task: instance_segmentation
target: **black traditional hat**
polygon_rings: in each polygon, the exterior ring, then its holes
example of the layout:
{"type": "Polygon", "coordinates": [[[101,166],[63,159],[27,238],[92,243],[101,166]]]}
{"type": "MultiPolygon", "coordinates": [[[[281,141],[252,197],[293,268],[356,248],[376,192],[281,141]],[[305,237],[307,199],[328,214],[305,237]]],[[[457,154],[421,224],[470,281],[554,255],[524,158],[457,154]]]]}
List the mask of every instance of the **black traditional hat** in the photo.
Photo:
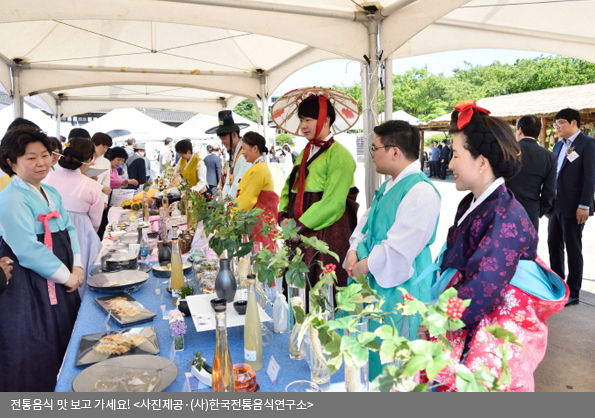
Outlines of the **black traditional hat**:
{"type": "Polygon", "coordinates": [[[215,127],[209,129],[204,132],[210,134],[216,133],[219,136],[233,132],[237,132],[248,127],[250,124],[242,123],[236,124],[233,119],[232,110],[226,110],[218,112],[219,125],[215,127]]]}

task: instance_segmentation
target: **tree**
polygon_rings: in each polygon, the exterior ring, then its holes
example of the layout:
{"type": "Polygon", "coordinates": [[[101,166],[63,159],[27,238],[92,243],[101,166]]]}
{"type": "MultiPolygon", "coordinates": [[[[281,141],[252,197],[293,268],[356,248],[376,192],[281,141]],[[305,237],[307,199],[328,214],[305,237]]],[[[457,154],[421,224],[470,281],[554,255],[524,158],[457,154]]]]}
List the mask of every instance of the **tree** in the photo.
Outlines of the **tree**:
{"type": "Polygon", "coordinates": [[[256,110],[254,104],[252,100],[246,99],[240,103],[234,108],[234,112],[254,122],[258,123],[256,110]]]}
{"type": "Polygon", "coordinates": [[[293,140],[292,136],[286,133],[280,133],[276,138],[276,146],[281,146],[286,143],[290,143],[289,144],[292,148],[295,144],[293,140]]]}

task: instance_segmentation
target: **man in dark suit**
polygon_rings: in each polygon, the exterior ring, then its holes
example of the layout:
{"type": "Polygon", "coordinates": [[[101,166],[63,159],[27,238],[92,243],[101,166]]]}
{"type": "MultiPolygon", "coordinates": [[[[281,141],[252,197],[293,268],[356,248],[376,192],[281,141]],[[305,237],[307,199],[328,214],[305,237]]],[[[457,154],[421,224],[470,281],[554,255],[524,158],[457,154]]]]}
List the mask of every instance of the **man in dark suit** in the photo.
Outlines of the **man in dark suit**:
{"type": "Polygon", "coordinates": [[[570,289],[570,295],[566,306],[578,304],[583,275],[582,234],[586,220],[594,214],[595,172],[595,138],[583,134],[580,130],[580,112],[569,108],[559,111],[555,117],[554,125],[561,140],[554,146],[554,153],[557,157],[557,174],[556,197],[549,213],[548,236],[548,243],[551,267],[560,277],[565,278],[564,253],[565,247],[568,258],[568,270],[567,283],[570,289]]]}
{"type": "Polygon", "coordinates": [[[207,180],[208,186],[207,191],[213,196],[215,196],[217,192],[217,188],[221,177],[222,171],[222,165],[220,155],[220,148],[218,144],[207,146],[207,151],[210,153],[203,159],[207,169],[207,180]]]}
{"type": "Polygon", "coordinates": [[[516,198],[524,207],[537,231],[539,227],[539,218],[550,211],[556,193],[555,189],[557,169],[556,158],[555,154],[539,145],[536,140],[540,133],[542,126],[540,119],[535,116],[531,115],[522,117],[517,123],[516,138],[521,149],[521,157],[522,167],[520,172],[512,179],[506,182],[506,186],[513,192],[516,198]]]}
{"type": "Polygon", "coordinates": [[[447,140],[443,140],[439,158],[440,162],[440,171],[439,173],[440,179],[446,180],[446,172],[450,159],[450,149],[447,144],[447,140]]]}

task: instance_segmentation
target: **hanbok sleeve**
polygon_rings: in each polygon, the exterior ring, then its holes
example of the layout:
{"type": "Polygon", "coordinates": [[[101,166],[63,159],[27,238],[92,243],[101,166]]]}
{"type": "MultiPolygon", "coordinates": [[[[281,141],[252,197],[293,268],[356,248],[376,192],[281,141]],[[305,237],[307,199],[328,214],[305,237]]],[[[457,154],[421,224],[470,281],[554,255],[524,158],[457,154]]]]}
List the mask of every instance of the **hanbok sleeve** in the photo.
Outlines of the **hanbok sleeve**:
{"type": "MultiPolygon", "coordinates": [[[[38,241],[35,225],[38,214],[34,204],[27,200],[26,196],[16,193],[11,193],[10,205],[5,201],[0,202],[0,227],[3,238],[13,251],[22,267],[32,270],[41,276],[51,281],[62,284],[68,280],[70,273],[68,269],[42,242],[38,241]]],[[[67,214],[60,202],[60,216],[67,214]]],[[[78,239],[74,230],[74,242],[78,251],[78,239]]],[[[70,225],[69,218],[64,220],[70,225]]],[[[80,249],[78,252],[80,257],[80,249]]]]}
{"type": "Polygon", "coordinates": [[[472,299],[471,305],[463,312],[462,321],[468,325],[479,321],[490,314],[495,307],[504,301],[504,292],[515,273],[520,259],[531,259],[530,253],[535,252],[537,242],[530,234],[531,223],[529,219],[517,213],[511,213],[511,207],[496,206],[495,211],[487,210],[477,214],[470,224],[469,239],[478,243],[477,249],[470,255],[462,272],[463,280],[454,286],[459,291],[459,297],[472,299]]]}
{"type": "Polygon", "coordinates": [[[244,174],[239,186],[239,196],[235,199],[235,203],[238,204],[238,209],[246,211],[253,209],[263,188],[264,182],[265,181],[264,174],[261,170],[258,170],[256,166],[254,166],[244,174]]]}
{"type": "Polygon", "coordinates": [[[89,187],[89,193],[88,198],[90,202],[89,215],[92,224],[94,229],[97,230],[101,223],[104,206],[103,195],[101,187],[99,184],[96,185],[100,187],[89,187]]]}
{"type": "Polygon", "coordinates": [[[206,177],[207,179],[207,170],[206,165],[203,160],[202,160],[198,162],[197,167],[197,177],[198,181],[196,185],[190,189],[196,192],[201,192],[205,190],[206,190],[207,184],[206,177]]]}
{"type": "MultiPolygon", "coordinates": [[[[299,221],[308,228],[317,231],[331,226],[341,218],[346,208],[346,200],[350,189],[354,182],[354,175],[356,168],[356,164],[349,151],[343,152],[334,152],[328,157],[327,164],[327,175],[321,200],[313,204],[304,212],[299,221]]],[[[331,147],[327,152],[333,150],[331,147]]]]}
{"type": "Polygon", "coordinates": [[[73,267],[83,267],[80,246],[76,229],[71,223],[69,213],[65,208],[63,204],[62,199],[58,192],[54,189],[53,197],[58,207],[60,214],[70,238],[73,255],[73,267]]]}

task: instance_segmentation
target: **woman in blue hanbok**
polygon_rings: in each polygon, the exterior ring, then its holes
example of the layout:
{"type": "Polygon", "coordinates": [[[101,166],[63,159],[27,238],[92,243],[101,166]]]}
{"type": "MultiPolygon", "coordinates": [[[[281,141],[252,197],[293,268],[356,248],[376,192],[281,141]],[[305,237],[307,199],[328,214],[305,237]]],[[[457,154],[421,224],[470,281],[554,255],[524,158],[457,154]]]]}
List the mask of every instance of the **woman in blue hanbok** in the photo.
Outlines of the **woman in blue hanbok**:
{"type": "Polygon", "coordinates": [[[51,163],[50,146],[46,135],[37,129],[25,126],[7,131],[0,145],[0,168],[12,177],[10,185],[0,193],[0,258],[7,257],[14,261],[11,279],[5,291],[0,297],[0,391],[53,391],[62,362],[80,306],[80,299],[77,289],[83,284],[83,272],[77,235],[59,194],[53,187],[40,184],[49,172],[51,163]]]}

